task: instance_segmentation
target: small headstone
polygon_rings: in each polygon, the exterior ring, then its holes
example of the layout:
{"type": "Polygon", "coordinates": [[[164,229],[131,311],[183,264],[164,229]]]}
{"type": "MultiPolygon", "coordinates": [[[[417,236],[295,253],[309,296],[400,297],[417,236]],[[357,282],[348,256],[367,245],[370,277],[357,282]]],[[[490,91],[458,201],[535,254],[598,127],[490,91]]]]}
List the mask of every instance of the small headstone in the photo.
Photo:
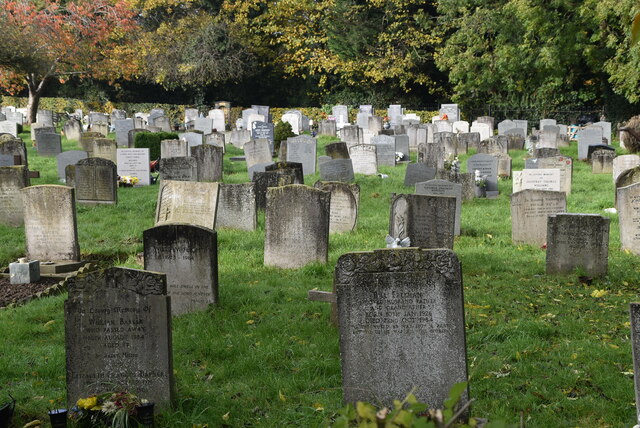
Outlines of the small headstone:
{"type": "Polygon", "coordinates": [[[587,156],[590,161],[592,160],[593,153],[597,151],[608,151],[615,155],[615,151],[616,151],[615,147],[602,144],[598,145],[592,145],[588,146],[587,152],[587,156]]]}
{"type": "Polygon", "coordinates": [[[517,127],[514,121],[508,119],[507,120],[503,120],[503,121],[498,123],[497,128],[498,126],[498,135],[506,135],[506,131],[517,127]]]}
{"type": "Polygon", "coordinates": [[[481,175],[486,177],[486,191],[498,191],[497,172],[498,174],[498,160],[496,157],[486,154],[477,154],[467,158],[467,171],[473,173],[477,170],[479,170],[481,175]]]}
{"type": "Polygon", "coordinates": [[[322,120],[318,125],[318,135],[323,136],[328,136],[335,137],[337,134],[337,129],[336,122],[333,120],[322,120]]]}
{"type": "Polygon", "coordinates": [[[325,153],[333,159],[350,159],[347,144],[344,142],[337,142],[335,143],[330,143],[325,146],[325,153]]]}
{"type": "Polygon", "coordinates": [[[23,199],[23,194],[20,190],[29,186],[28,169],[24,166],[7,166],[5,167],[0,167],[0,223],[12,227],[17,227],[22,226],[24,222],[23,199]]]}
{"type": "Polygon", "coordinates": [[[189,156],[190,157],[175,157],[163,159],[160,159],[159,165],[160,179],[163,180],[190,181],[197,181],[197,163],[195,159],[189,156]]]}
{"type": "Polygon", "coordinates": [[[53,133],[40,133],[37,137],[37,145],[38,155],[43,156],[50,157],[54,157],[62,152],[61,135],[53,133]]]}
{"type": "Polygon", "coordinates": [[[117,174],[120,176],[127,176],[139,178],[139,180],[136,186],[141,186],[150,185],[150,169],[149,148],[129,148],[127,149],[117,149],[116,153],[117,159],[117,174]]]}
{"type": "Polygon", "coordinates": [[[105,138],[108,136],[109,132],[109,127],[108,123],[104,123],[100,122],[99,123],[95,123],[91,124],[90,128],[91,132],[94,132],[99,134],[103,137],[101,138],[105,138]]]}
{"type": "Polygon", "coordinates": [[[36,122],[44,125],[53,127],[54,125],[54,118],[53,111],[51,110],[40,109],[37,111],[36,118],[36,122]]]}
{"type": "Polygon", "coordinates": [[[457,138],[459,146],[467,147],[467,149],[477,149],[480,143],[480,133],[476,132],[471,132],[469,133],[461,133],[457,134],[457,138]]]}
{"type": "Polygon", "coordinates": [[[104,138],[99,138],[94,140],[93,141],[93,149],[91,157],[99,157],[105,159],[110,160],[115,163],[117,162],[117,145],[115,141],[110,139],[104,138]]]}
{"type": "Polygon", "coordinates": [[[493,129],[490,124],[485,123],[481,123],[476,121],[472,123],[470,130],[471,133],[479,133],[481,142],[482,141],[487,139],[493,135],[493,129]]]}
{"type": "Polygon", "coordinates": [[[256,229],[257,225],[257,213],[255,187],[255,183],[245,183],[235,184],[219,183],[218,211],[216,218],[216,229],[224,228],[251,231],[256,229]]]}
{"type": "Polygon", "coordinates": [[[295,162],[303,164],[303,175],[315,174],[316,170],[316,145],[317,147],[316,139],[305,135],[287,139],[287,162],[295,162]]]}
{"type": "Polygon", "coordinates": [[[420,144],[418,147],[418,162],[423,163],[430,167],[435,168],[438,170],[444,168],[444,164],[446,156],[444,147],[438,144],[432,143],[428,143],[424,144],[420,144]]]}
{"type": "Polygon", "coordinates": [[[494,155],[501,154],[508,154],[508,147],[507,138],[503,136],[494,136],[482,141],[481,141],[477,149],[477,153],[494,155]]]}
{"type": "Polygon", "coordinates": [[[213,145],[203,144],[204,145],[196,146],[191,148],[191,156],[196,160],[197,168],[197,181],[202,182],[222,181],[223,175],[223,157],[224,153],[222,148],[213,145]]]}
{"type": "Polygon", "coordinates": [[[372,134],[377,135],[383,128],[383,118],[378,116],[370,116],[368,119],[368,129],[372,134]]]}
{"type": "Polygon", "coordinates": [[[320,164],[319,163],[320,179],[323,181],[331,181],[350,182],[354,181],[354,173],[352,161],[351,159],[333,159],[320,164]]]}
{"type": "Polygon", "coordinates": [[[334,116],[338,129],[341,129],[344,125],[348,125],[350,123],[349,120],[348,107],[345,105],[336,105],[332,107],[332,115],[334,116]]]}
{"type": "Polygon", "coordinates": [[[114,124],[115,130],[115,138],[116,142],[119,147],[129,147],[129,131],[134,130],[134,124],[133,119],[129,118],[129,119],[124,118],[115,120],[114,124]]]}
{"type": "Polygon", "coordinates": [[[404,186],[408,187],[412,187],[416,185],[416,183],[432,180],[436,177],[436,168],[431,167],[424,163],[412,163],[407,165],[404,182],[404,186]]]}
{"type": "Polygon", "coordinates": [[[186,141],[189,150],[192,148],[203,144],[204,138],[203,134],[199,131],[188,131],[190,132],[178,133],[178,138],[181,140],[186,141]]]}
{"type": "Polygon", "coordinates": [[[160,148],[161,148],[161,158],[164,159],[174,157],[182,157],[189,156],[189,149],[188,144],[186,140],[171,139],[169,140],[162,140],[160,148]]]}
{"type": "Polygon", "coordinates": [[[23,141],[19,138],[15,138],[7,136],[0,136],[0,155],[4,155],[10,157],[11,161],[10,165],[5,166],[20,165],[28,166],[27,156],[27,152],[26,147],[23,141]],[[20,161],[17,163],[15,162],[16,158],[20,161]]]}
{"type": "Polygon", "coordinates": [[[362,134],[361,129],[357,126],[344,126],[340,131],[340,136],[342,141],[346,143],[348,147],[358,144],[362,143],[362,134]]]}
{"type": "Polygon", "coordinates": [[[232,130],[230,137],[230,144],[238,148],[243,148],[244,144],[248,143],[251,139],[251,130],[232,130]]]}
{"type": "Polygon", "coordinates": [[[396,166],[395,158],[396,146],[395,137],[391,136],[382,135],[378,135],[371,138],[371,143],[376,149],[376,161],[378,166],[396,166]]]}
{"type": "Polygon", "coordinates": [[[14,137],[18,137],[18,124],[13,121],[4,120],[0,121],[0,134],[2,133],[6,133],[11,135],[14,137]]]}
{"type": "Polygon", "coordinates": [[[609,174],[613,172],[613,161],[616,156],[615,151],[603,150],[596,150],[591,157],[592,161],[592,174],[609,174]]]}
{"type": "Polygon", "coordinates": [[[360,196],[360,187],[356,184],[350,184],[339,182],[329,182],[317,181],[314,185],[315,188],[331,193],[329,233],[341,233],[353,231],[356,227],[358,215],[360,196]]]}
{"type": "Polygon", "coordinates": [[[560,132],[560,128],[555,125],[546,125],[542,128],[542,132],[536,148],[558,148],[558,139],[560,132]]]}
{"type": "Polygon", "coordinates": [[[547,235],[547,218],[549,214],[566,213],[566,194],[563,192],[549,191],[528,189],[511,194],[511,208],[512,242],[515,244],[527,244],[537,246],[541,246],[546,243],[547,235]]]}
{"type": "Polygon", "coordinates": [[[273,266],[283,268],[298,268],[314,262],[327,264],[330,209],[330,193],[302,185],[292,185],[267,189],[265,217],[265,229],[264,262],[265,266],[273,266]]]}
{"type": "Polygon", "coordinates": [[[269,123],[264,121],[255,121],[251,123],[252,138],[253,140],[262,139],[266,139],[273,147],[274,139],[274,127],[273,123],[269,123]]]}
{"type": "Polygon", "coordinates": [[[640,255],[640,183],[636,183],[628,186],[617,188],[617,204],[620,232],[620,237],[621,249],[628,250],[637,255],[640,255]]]}
{"type": "Polygon", "coordinates": [[[454,197],[456,202],[455,207],[455,219],[454,232],[456,236],[460,235],[461,212],[462,200],[462,186],[459,184],[439,179],[433,179],[428,181],[420,182],[415,184],[415,193],[420,195],[437,196],[447,196],[454,197]]]}
{"type": "Polygon", "coordinates": [[[389,235],[394,238],[405,239],[407,236],[410,240],[410,245],[414,247],[429,248],[453,248],[455,230],[456,198],[447,196],[430,196],[414,194],[392,194],[389,227],[389,235]]]}
{"type": "Polygon", "coordinates": [[[499,154],[494,156],[496,156],[498,160],[498,176],[502,178],[510,178],[512,170],[512,158],[505,154],[499,154]]]}
{"type": "Polygon", "coordinates": [[[82,125],[80,121],[76,119],[70,119],[66,121],[63,127],[63,129],[66,139],[72,141],[80,141],[80,137],[82,132],[82,125]]]}
{"type": "Polygon", "coordinates": [[[203,144],[207,144],[222,148],[224,154],[225,150],[225,133],[215,132],[210,134],[204,135],[204,139],[203,144]]]}
{"type": "Polygon", "coordinates": [[[81,159],[76,163],[75,176],[76,201],[79,203],[92,204],[117,204],[117,169],[115,163],[109,160],[97,157],[93,158],[81,159]]]}
{"type": "Polygon", "coordinates": [[[578,160],[584,160],[588,159],[588,145],[601,145],[603,135],[602,128],[598,127],[588,127],[578,131],[577,135],[578,145],[578,160]]]}
{"type": "Polygon", "coordinates": [[[608,255],[610,219],[594,214],[565,214],[550,214],[547,223],[547,237],[546,270],[547,274],[566,273],[571,273],[578,267],[588,275],[597,276],[606,275],[608,270],[608,255]]]}
{"type": "Polygon", "coordinates": [[[561,154],[558,148],[542,147],[540,148],[536,147],[533,151],[533,157],[536,158],[543,158],[556,157],[561,156],[561,154]]]}
{"type": "Polygon", "coordinates": [[[208,118],[196,118],[194,121],[194,126],[193,128],[194,130],[202,132],[202,134],[208,134],[212,133],[214,128],[213,121],[212,119],[208,118]]]}
{"type": "Polygon", "coordinates": [[[173,223],[187,223],[201,226],[213,230],[215,229],[219,187],[219,183],[162,180],[158,196],[155,219],[155,226],[173,223]]]}
{"type": "Polygon", "coordinates": [[[377,174],[377,164],[376,145],[370,145],[358,144],[349,148],[349,155],[352,162],[354,173],[358,173],[366,175],[373,175],[377,174]]]}

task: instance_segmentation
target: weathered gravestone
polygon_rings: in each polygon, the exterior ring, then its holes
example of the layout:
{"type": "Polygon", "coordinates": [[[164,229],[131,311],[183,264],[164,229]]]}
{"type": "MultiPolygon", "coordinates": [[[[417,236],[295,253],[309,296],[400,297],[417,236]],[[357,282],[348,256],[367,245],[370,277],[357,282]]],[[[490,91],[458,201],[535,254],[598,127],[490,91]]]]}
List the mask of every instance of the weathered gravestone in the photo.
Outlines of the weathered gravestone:
{"type": "Polygon", "coordinates": [[[50,157],[54,157],[62,152],[61,139],[61,135],[53,133],[40,133],[37,138],[37,147],[38,155],[43,156],[50,157]]]}
{"type": "Polygon", "coordinates": [[[145,129],[141,128],[134,128],[130,130],[129,130],[127,134],[127,148],[135,148],[135,137],[138,133],[145,132],[149,132],[145,129]]]}
{"type": "Polygon", "coordinates": [[[239,148],[243,148],[244,144],[248,143],[251,139],[251,130],[232,130],[230,136],[230,143],[234,146],[239,148]]]}
{"type": "Polygon", "coordinates": [[[314,262],[327,263],[330,209],[330,193],[302,185],[290,185],[288,186],[267,189],[265,220],[264,265],[282,268],[298,268],[314,262]]]}
{"type": "Polygon", "coordinates": [[[616,199],[615,201],[617,209],[617,189],[635,184],[640,182],[640,166],[636,166],[638,167],[631,168],[624,171],[619,175],[615,183],[616,195],[616,199]]]}
{"type": "Polygon", "coordinates": [[[502,178],[510,178],[512,170],[512,159],[509,155],[503,154],[494,155],[498,160],[498,176],[502,178]]]}
{"type": "Polygon", "coordinates": [[[578,160],[584,160],[588,159],[588,146],[593,145],[602,145],[603,132],[601,127],[588,127],[578,131],[577,135],[578,145],[578,160]]]}
{"type": "Polygon", "coordinates": [[[598,151],[607,151],[615,155],[615,147],[602,144],[598,145],[592,145],[588,146],[587,155],[589,161],[592,161],[592,157],[595,152],[598,151]]]}
{"type": "Polygon", "coordinates": [[[341,233],[348,232],[355,230],[357,223],[360,195],[360,187],[356,184],[350,184],[339,182],[329,182],[317,181],[314,185],[315,188],[331,193],[330,204],[330,212],[329,233],[341,233]]]}
{"type": "Polygon", "coordinates": [[[529,189],[536,190],[557,191],[561,191],[561,175],[559,169],[542,169],[525,169],[521,171],[514,172],[513,187],[513,193],[529,189]]]}
{"type": "Polygon", "coordinates": [[[507,119],[498,123],[497,127],[498,129],[498,135],[506,135],[506,131],[512,129],[517,128],[516,123],[511,120],[507,119]]]}
{"type": "Polygon", "coordinates": [[[562,213],[566,212],[566,196],[565,192],[549,191],[528,189],[511,194],[511,208],[512,242],[515,244],[527,244],[537,246],[541,246],[546,243],[547,233],[547,217],[551,214],[562,213]]]}
{"type": "Polygon", "coordinates": [[[204,145],[196,146],[191,148],[191,156],[196,160],[197,168],[197,181],[201,182],[222,181],[223,173],[223,157],[224,153],[222,148],[213,145],[203,144],[204,145]]]}
{"type": "Polygon", "coordinates": [[[342,141],[344,141],[347,145],[349,147],[362,143],[363,138],[361,130],[358,126],[344,126],[340,131],[340,136],[342,141]]]}
{"type": "Polygon", "coordinates": [[[457,134],[458,147],[466,147],[468,151],[468,149],[477,149],[480,143],[480,133],[476,132],[471,132],[467,133],[461,133],[457,134]]]}
{"type": "Polygon", "coordinates": [[[197,181],[197,161],[192,157],[171,157],[173,158],[160,159],[159,165],[160,179],[165,180],[192,181],[197,181]]]}
{"type": "Polygon", "coordinates": [[[253,180],[255,187],[256,205],[258,209],[265,210],[266,206],[266,199],[267,189],[271,187],[280,187],[294,184],[296,179],[294,170],[288,169],[286,170],[280,170],[260,172],[254,173],[253,180]]]}
{"type": "Polygon", "coordinates": [[[158,195],[155,219],[155,226],[173,223],[187,223],[202,226],[214,231],[216,224],[217,207],[219,196],[219,184],[215,182],[211,183],[163,180],[158,195]]]}
{"type": "Polygon", "coordinates": [[[294,162],[301,163],[303,167],[303,175],[315,174],[316,170],[316,139],[303,134],[302,136],[289,138],[287,140],[287,157],[286,155],[287,162],[294,162]]]}
{"type": "Polygon", "coordinates": [[[427,143],[425,144],[420,144],[418,147],[418,162],[426,164],[429,167],[437,169],[435,170],[443,169],[446,156],[445,148],[438,144],[432,143],[427,143]]]}
{"type": "Polygon", "coordinates": [[[433,179],[422,182],[415,183],[415,193],[420,195],[437,196],[449,196],[454,197],[456,202],[455,207],[455,218],[454,231],[455,235],[460,235],[461,210],[462,202],[462,186],[459,184],[439,179],[433,179]]]}
{"type": "Polygon", "coordinates": [[[368,129],[373,135],[377,135],[383,128],[383,118],[379,116],[370,116],[368,119],[368,129]]]}
{"type": "Polygon", "coordinates": [[[65,166],[65,174],[64,181],[65,185],[71,187],[75,189],[75,164],[69,164],[65,166]]]}
{"type": "Polygon", "coordinates": [[[498,169],[498,159],[492,155],[484,154],[477,154],[467,158],[467,171],[473,173],[477,170],[480,171],[481,176],[486,176],[486,191],[498,191],[498,183],[497,179],[498,169]]]}
{"type": "Polygon", "coordinates": [[[117,167],[112,161],[100,158],[88,158],[79,160],[75,166],[75,178],[74,183],[76,191],[76,200],[78,203],[91,204],[117,204],[117,167]]]}
{"type": "Polygon", "coordinates": [[[145,270],[166,274],[167,292],[171,299],[171,312],[173,316],[204,309],[210,305],[218,303],[218,279],[217,236],[216,232],[207,228],[192,224],[167,224],[148,229],[143,232],[144,254],[144,264],[145,270]]]}
{"type": "Polygon", "coordinates": [[[336,105],[332,107],[332,114],[335,118],[337,125],[338,129],[342,128],[342,125],[349,124],[349,120],[348,107],[345,105],[336,105]]]}
{"type": "Polygon", "coordinates": [[[224,228],[251,231],[256,229],[257,225],[257,213],[255,187],[255,183],[246,183],[234,184],[220,183],[219,188],[218,207],[216,219],[216,229],[224,228]]]}
{"type": "Polygon", "coordinates": [[[133,119],[129,118],[130,119],[121,119],[115,120],[114,124],[115,130],[115,136],[116,142],[119,147],[129,147],[129,131],[135,129],[133,119]]]}
{"type": "Polygon", "coordinates": [[[15,227],[22,226],[24,222],[23,199],[23,194],[20,190],[30,185],[29,181],[28,172],[25,166],[8,166],[4,167],[0,167],[0,223],[8,226],[15,227]]]}
{"type": "Polygon", "coordinates": [[[621,249],[628,250],[637,255],[640,255],[640,183],[636,183],[628,186],[617,188],[617,205],[620,230],[621,249]]]}
{"type": "Polygon", "coordinates": [[[510,132],[514,130],[510,130],[508,134],[506,135],[507,139],[507,145],[508,151],[519,150],[524,150],[525,146],[525,136],[512,133],[510,132]]]}
{"type": "Polygon", "coordinates": [[[161,158],[164,159],[174,157],[184,157],[189,156],[189,149],[188,144],[186,140],[172,139],[162,140],[160,146],[161,158]]]}
{"type": "Polygon", "coordinates": [[[9,134],[14,137],[18,137],[18,125],[17,123],[12,121],[11,121],[4,120],[0,121],[0,133],[5,133],[9,134]]]}
{"type": "Polygon", "coordinates": [[[541,135],[537,145],[536,144],[536,148],[558,148],[558,139],[560,132],[560,128],[555,125],[545,125],[542,129],[541,135]]]}
{"type": "Polygon", "coordinates": [[[224,111],[219,109],[215,109],[208,112],[208,117],[213,119],[213,128],[219,132],[224,132],[226,128],[225,115],[224,111]]]}
{"type": "Polygon", "coordinates": [[[319,122],[318,131],[318,135],[323,136],[328,136],[335,137],[337,134],[337,129],[336,122],[333,120],[323,120],[319,122]]]}
{"type": "Polygon", "coordinates": [[[615,151],[603,150],[598,150],[593,153],[591,158],[592,164],[592,174],[609,174],[613,172],[613,161],[616,156],[615,151]]]}
{"type": "Polygon", "coordinates": [[[571,192],[572,182],[572,172],[573,160],[571,157],[563,156],[553,156],[555,157],[532,158],[525,159],[525,169],[560,169],[560,191],[565,192],[568,196],[571,192]]]}
{"type": "Polygon", "coordinates": [[[349,148],[349,155],[351,159],[354,173],[358,173],[366,175],[373,175],[377,174],[377,166],[376,145],[371,145],[357,144],[349,148]]]}
{"type": "Polygon", "coordinates": [[[97,133],[101,135],[101,138],[105,138],[108,136],[109,132],[109,125],[106,123],[99,122],[101,123],[92,123],[89,129],[93,132],[97,133]]]}
{"type": "Polygon", "coordinates": [[[83,150],[89,153],[90,157],[93,152],[93,144],[94,140],[99,139],[105,137],[103,135],[95,132],[83,132],[80,136],[80,144],[83,150]]]}
{"type": "Polygon", "coordinates": [[[296,162],[276,162],[265,166],[265,171],[277,171],[281,172],[290,171],[294,176],[294,180],[292,184],[304,184],[303,166],[302,163],[296,162]]]}
{"type": "Polygon", "coordinates": [[[109,160],[115,163],[117,162],[117,146],[116,142],[110,139],[104,138],[100,138],[93,140],[93,149],[90,157],[97,157],[109,160]]]}
{"type": "Polygon", "coordinates": [[[272,162],[272,152],[270,148],[268,140],[264,139],[259,140],[251,140],[244,144],[243,148],[245,156],[245,160],[247,165],[247,169],[250,170],[257,164],[270,163],[272,162]]]}
{"type": "Polygon", "coordinates": [[[409,187],[413,187],[417,183],[431,180],[435,178],[436,174],[436,168],[431,167],[424,163],[412,163],[407,165],[404,182],[404,186],[409,187]]]}
{"type": "Polygon", "coordinates": [[[534,158],[541,158],[556,157],[561,155],[561,154],[558,148],[543,147],[541,148],[536,147],[533,151],[533,154],[532,154],[534,158]]]}
{"type": "Polygon", "coordinates": [[[139,178],[139,181],[136,186],[150,185],[150,173],[149,152],[149,148],[129,148],[127,149],[117,149],[116,153],[117,159],[117,174],[120,176],[127,176],[139,178]]]}
{"type": "Polygon", "coordinates": [[[188,131],[190,132],[179,133],[178,138],[186,142],[189,149],[197,146],[203,144],[204,136],[200,131],[188,131]]]}
{"type": "Polygon", "coordinates": [[[594,214],[565,214],[550,214],[547,223],[547,237],[546,270],[547,274],[570,273],[579,268],[584,271],[587,275],[596,276],[606,275],[608,268],[608,252],[610,219],[594,214]]]}
{"type": "Polygon", "coordinates": [[[325,151],[326,155],[331,157],[333,159],[350,159],[349,152],[346,142],[337,142],[335,143],[330,143],[325,146],[325,151]]]}
{"type": "Polygon", "coordinates": [[[470,124],[466,121],[459,121],[461,120],[453,122],[452,129],[452,131],[457,134],[462,133],[467,133],[469,132],[470,124]]]}
{"type": "Polygon", "coordinates": [[[70,119],[65,122],[63,127],[63,131],[67,139],[67,140],[80,141],[80,137],[82,132],[82,125],[80,121],[75,119],[70,119]]]}
{"type": "Polygon", "coordinates": [[[69,407],[74,406],[78,399],[110,391],[134,391],[138,396],[153,402],[160,408],[168,408],[174,397],[170,299],[167,295],[166,279],[164,274],[117,267],[80,274],[67,279],[68,295],[64,305],[65,322],[67,401],[69,407]]]}
{"type": "Polygon", "coordinates": [[[320,177],[321,181],[330,181],[351,182],[355,180],[352,159],[332,159],[320,164],[319,163],[320,177]]]}
{"type": "Polygon", "coordinates": [[[508,154],[508,147],[507,138],[504,136],[493,136],[480,142],[477,149],[477,153],[481,153],[493,155],[502,154],[508,154]]]}
{"type": "Polygon", "coordinates": [[[12,160],[8,166],[17,165],[21,165],[28,166],[27,156],[27,152],[26,147],[23,141],[19,138],[15,138],[11,136],[5,136],[0,136],[0,154],[11,158],[12,160]]]}
{"type": "Polygon", "coordinates": [[[223,133],[218,132],[214,132],[210,134],[208,134],[203,136],[204,139],[203,144],[206,144],[211,145],[222,148],[224,154],[225,150],[225,134],[223,133]]]}
{"type": "Polygon", "coordinates": [[[26,253],[28,258],[33,260],[63,262],[76,262],[80,260],[80,251],[78,241],[74,189],[66,186],[52,185],[40,185],[22,188],[24,213],[26,253]]]}
{"type": "Polygon", "coordinates": [[[473,121],[470,130],[471,133],[478,133],[480,136],[480,140],[483,141],[487,139],[493,135],[493,129],[491,125],[486,123],[482,123],[475,121],[473,121]]]}
{"type": "Polygon", "coordinates": [[[202,132],[204,134],[209,134],[213,132],[213,120],[210,118],[196,118],[194,121],[193,128],[194,130],[202,132]]]}
{"type": "Polygon", "coordinates": [[[36,122],[42,124],[46,126],[54,126],[54,118],[53,111],[51,110],[40,109],[37,111],[36,118],[36,122]]]}
{"type": "Polygon", "coordinates": [[[617,179],[625,170],[640,166],[640,156],[635,154],[631,154],[629,155],[623,155],[615,157],[613,161],[613,170],[612,174],[614,184],[617,180],[617,179]]]}
{"type": "Polygon", "coordinates": [[[413,194],[392,194],[389,225],[389,235],[394,238],[405,239],[407,236],[410,240],[410,245],[414,247],[429,248],[453,248],[455,231],[456,198],[447,196],[432,196],[413,194]]]}
{"type": "MultiPolygon", "coordinates": [[[[388,406],[414,389],[417,400],[441,409],[453,385],[467,381],[466,347],[461,264],[453,251],[442,249],[408,249],[390,249],[344,254],[337,261],[334,277],[340,330],[340,347],[344,401],[348,403],[359,401],[373,402],[388,406]]],[[[463,391],[459,406],[465,405],[468,400],[468,391],[463,391]]]]}
{"type": "Polygon", "coordinates": [[[476,189],[475,178],[475,173],[464,173],[443,169],[436,171],[436,175],[435,178],[449,181],[461,185],[461,189],[462,201],[474,200],[475,196],[476,189]]]}
{"type": "MultiPolygon", "coordinates": [[[[630,319],[631,341],[633,360],[633,371],[636,373],[640,372],[640,303],[630,303],[630,319]]],[[[636,421],[640,424],[640,376],[634,376],[634,383],[636,406],[636,421]]]]}
{"type": "Polygon", "coordinates": [[[376,150],[376,161],[378,166],[395,166],[395,159],[396,145],[394,136],[380,135],[371,137],[371,144],[375,146],[376,150]]]}

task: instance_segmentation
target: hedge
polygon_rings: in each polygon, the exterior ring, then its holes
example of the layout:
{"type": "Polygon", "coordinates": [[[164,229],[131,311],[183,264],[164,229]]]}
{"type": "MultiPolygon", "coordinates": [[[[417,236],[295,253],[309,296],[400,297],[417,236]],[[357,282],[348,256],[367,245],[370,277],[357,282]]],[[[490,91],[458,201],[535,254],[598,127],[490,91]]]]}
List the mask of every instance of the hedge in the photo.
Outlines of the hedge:
{"type": "Polygon", "coordinates": [[[161,141],[163,140],[178,139],[178,133],[156,132],[140,132],[135,135],[134,148],[149,148],[150,160],[155,160],[160,158],[161,154],[161,141]]]}

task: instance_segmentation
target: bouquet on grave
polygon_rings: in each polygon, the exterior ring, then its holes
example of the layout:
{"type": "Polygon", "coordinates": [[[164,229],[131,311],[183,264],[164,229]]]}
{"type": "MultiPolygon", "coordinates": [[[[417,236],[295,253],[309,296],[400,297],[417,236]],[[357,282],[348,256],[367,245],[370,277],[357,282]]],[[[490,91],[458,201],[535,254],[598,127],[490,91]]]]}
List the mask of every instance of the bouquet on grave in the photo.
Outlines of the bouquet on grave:
{"type": "Polygon", "coordinates": [[[126,391],[119,391],[117,392],[108,392],[79,399],[76,404],[69,413],[69,418],[79,426],[102,427],[114,427],[125,428],[133,425],[133,421],[137,415],[138,407],[149,402],[140,398],[134,394],[126,391]]]}
{"type": "Polygon", "coordinates": [[[126,176],[118,176],[118,183],[120,187],[131,187],[138,183],[139,181],[138,177],[126,176]]]}

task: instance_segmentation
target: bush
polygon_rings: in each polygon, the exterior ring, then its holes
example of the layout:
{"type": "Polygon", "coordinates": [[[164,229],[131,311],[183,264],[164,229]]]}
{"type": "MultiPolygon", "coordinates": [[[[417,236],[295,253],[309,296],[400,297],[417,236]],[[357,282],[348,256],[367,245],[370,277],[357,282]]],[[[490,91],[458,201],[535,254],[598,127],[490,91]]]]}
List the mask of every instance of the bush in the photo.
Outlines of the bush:
{"type": "Polygon", "coordinates": [[[285,140],[290,137],[294,137],[295,135],[292,130],[291,124],[287,122],[280,121],[275,124],[274,130],[274,147],[277,153],[280,146],[280,142],[285,140]]]}
{"type": "Polygon", "coordinates": [[[155,160],[160,158],[161,152],[161,141],[171,139],[178,139],[178,134],[174,133],[160,132],[155,133],[149,132],[140,132],[135,135],[135,140],[134,144],[135,148],[149,148],[150,160],[155,160]]]}

